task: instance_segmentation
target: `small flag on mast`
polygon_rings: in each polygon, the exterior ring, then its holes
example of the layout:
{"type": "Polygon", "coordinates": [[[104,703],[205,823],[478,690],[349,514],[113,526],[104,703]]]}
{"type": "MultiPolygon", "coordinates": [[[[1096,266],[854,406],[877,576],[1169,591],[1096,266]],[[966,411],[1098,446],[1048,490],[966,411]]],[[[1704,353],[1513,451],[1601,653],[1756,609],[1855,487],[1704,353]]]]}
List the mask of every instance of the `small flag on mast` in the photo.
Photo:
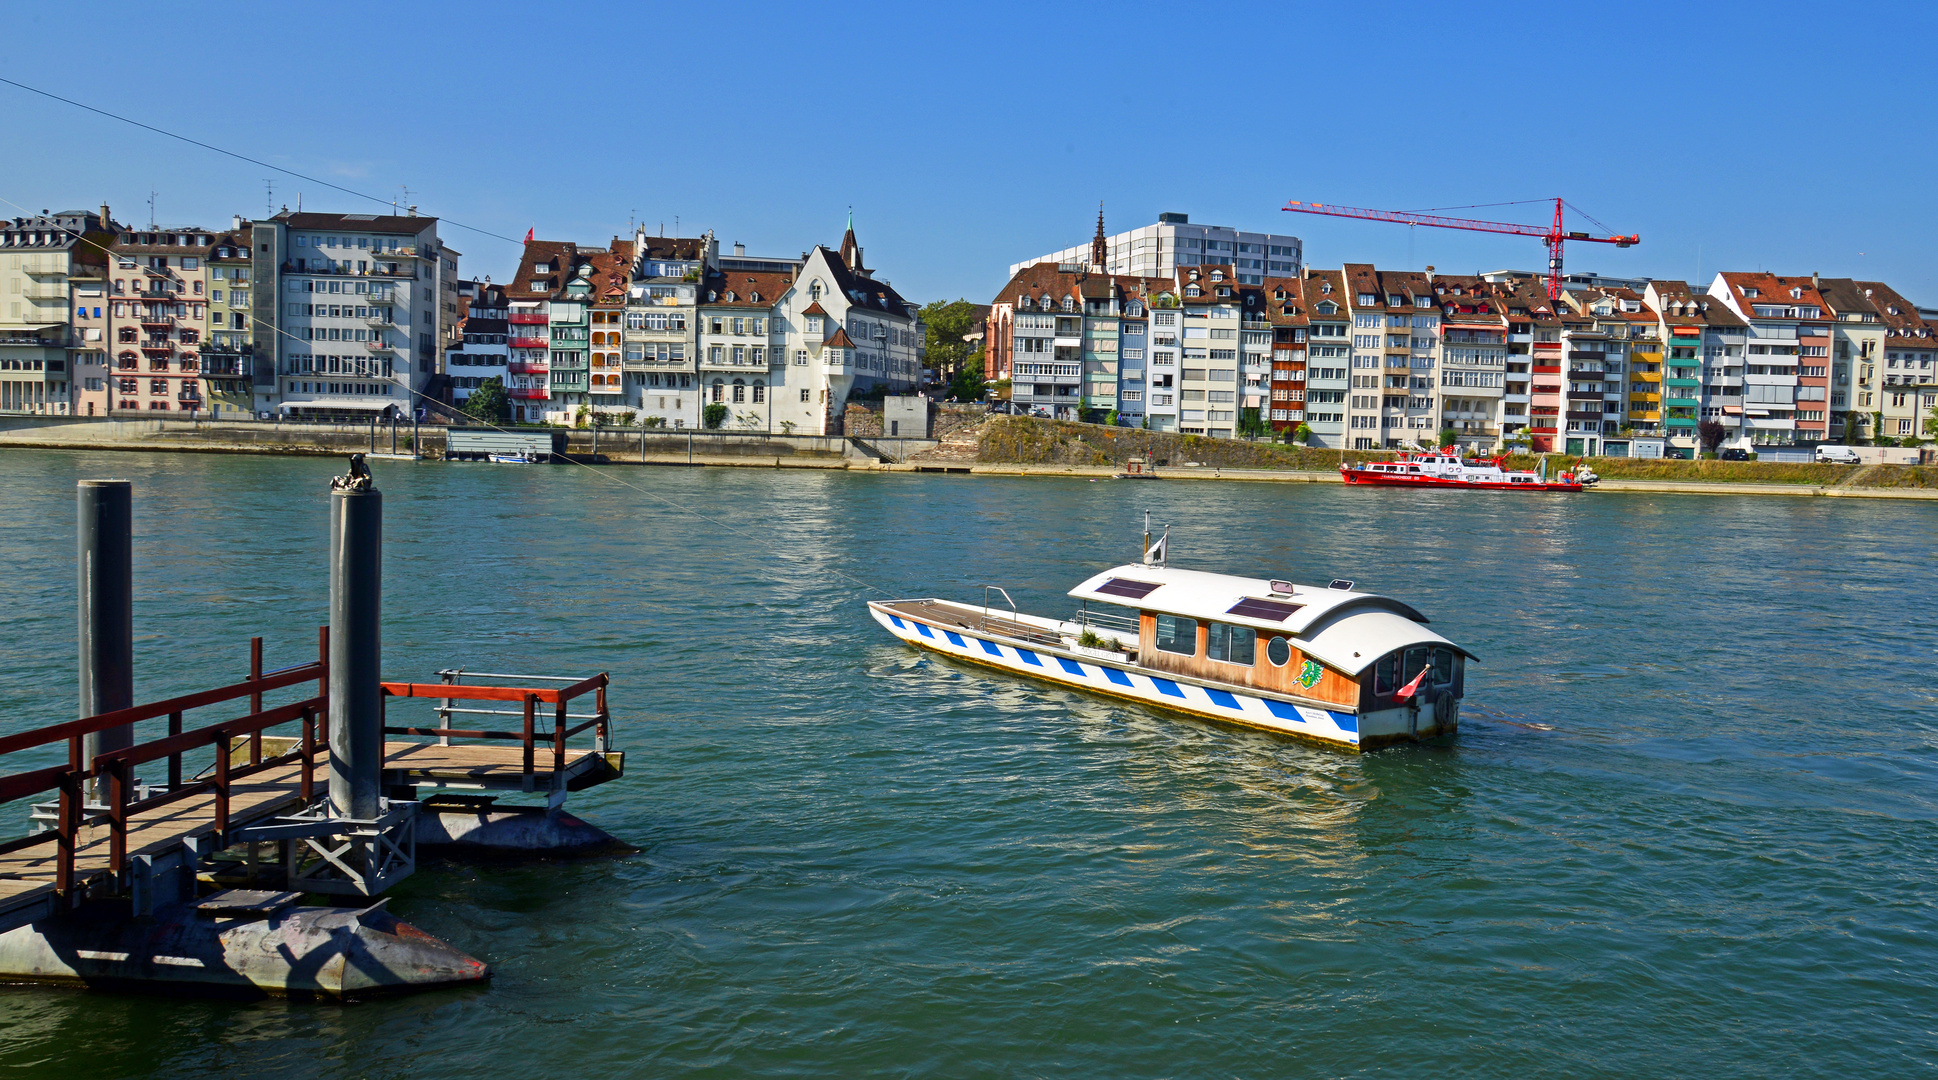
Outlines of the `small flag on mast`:
{"type": "Polygon", "coordinates": [[[1401,688],[1395,695],[1399,700],[1405,700],[1413,698],[1419,690],[1422,684],[1427,678],[1432,669],[1431,663],[1422,668],[1420,672],[1412,681],[1401,688]]]}
{"type": "Polygon", "coordinates": [[[528,233],[524,243],[528,244],[534,242],[535,236],[535,226],[528,229],[528,233]]]}
{"type": "Polygon", "coordinates": [[[1168,536],[1168,525],[1164,532],[1155,543],[1150,546],[1145,555],[1145,566],[1164,566],[1168,536]]]}

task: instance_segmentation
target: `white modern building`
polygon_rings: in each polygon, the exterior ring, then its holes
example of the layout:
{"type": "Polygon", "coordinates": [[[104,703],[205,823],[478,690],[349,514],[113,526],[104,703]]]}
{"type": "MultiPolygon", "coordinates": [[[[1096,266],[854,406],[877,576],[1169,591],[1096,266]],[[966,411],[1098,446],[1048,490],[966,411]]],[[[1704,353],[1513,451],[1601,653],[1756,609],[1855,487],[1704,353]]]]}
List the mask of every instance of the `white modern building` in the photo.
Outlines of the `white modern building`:
{"type": "Polygon", "coordinates": [[[252,223],[256,357],[275,357],[275,407],[290,416],[323,418],[411,414],[436,367],[443,334],[441,272],[446,257],[437,234],[437,218],[289,212],[252,223]]]}
{"type": "MultiPolygon", "coordinates": [[[[1108,253],[1106,266],[1091,268],[1115,275],[1174,278],[1177,268],[1217,264],[1233,267],[1237,284],[1262,284],[1265,277],[1297,277],[1303,264],[1302,241],[1296,236],[1244,231],[1223,226],[1190,224],[1186,213],[1162,213],[1158,223],[1103,238],[1108,253]]],[[[1063,265],[1094,263],[1095,237],[1085,243],[1012,264],[1008,270],[1012,279],[1026,267],[1046,262],[1063,265]]],[[[1099,235],[1103,227],[1100,213],[1099,235]]]]}

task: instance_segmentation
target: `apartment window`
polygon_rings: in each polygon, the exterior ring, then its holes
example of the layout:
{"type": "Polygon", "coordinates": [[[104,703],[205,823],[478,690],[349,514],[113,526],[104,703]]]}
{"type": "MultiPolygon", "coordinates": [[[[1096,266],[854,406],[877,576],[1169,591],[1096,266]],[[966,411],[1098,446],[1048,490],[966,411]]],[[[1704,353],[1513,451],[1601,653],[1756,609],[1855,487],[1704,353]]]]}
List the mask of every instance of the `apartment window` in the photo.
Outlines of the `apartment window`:
{"type": "Polygon", "coordinates": [[[800,401],[807,404],[810,400],[810,390],[803,388],[800,392],[800,401]]]}
{"type": "Polygon", "coordinates": [[[710,363],[718,364],[722,362],[723,358],[723,346],[709,346],[708,357],[710,363]]]}

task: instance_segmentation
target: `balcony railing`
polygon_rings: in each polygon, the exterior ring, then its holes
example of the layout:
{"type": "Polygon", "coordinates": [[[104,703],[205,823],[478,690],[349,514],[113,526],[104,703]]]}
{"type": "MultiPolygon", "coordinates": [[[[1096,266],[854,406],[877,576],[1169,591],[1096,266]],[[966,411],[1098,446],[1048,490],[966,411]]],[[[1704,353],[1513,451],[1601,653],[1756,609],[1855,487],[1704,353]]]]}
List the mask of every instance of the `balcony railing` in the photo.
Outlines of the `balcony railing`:
{"type": "Polygon", "coordinates": [[[545,361],[516,360],[508,362],[508,371],[513,374],[541,374],[549,372],[549,363],[545,361]]]}
{"type": "Polygon", "coordinates": [[[544,338],[510,337],[509,342],[510,347],[533,349],[545,349],[549,347],[549,342],[544,338]]]}
{"type": "Polygon", "coordinates": [[[154,327],[167,328],[175,325],[176,320],[171,316],[154,315],[144,314],[139,320],[142,327],[154,327]]]}
{"type": "Polygon", "coordinates": [[[165,355],[173,352],[173,343],[166,341],[145,341],[140,344],[141,351],[160,353],[165,355]]]}
{"type": "Polygon", "coordinates": [[[363,343],[363,347],[373,352],[396,352],[398,347],[387,341],[367,341],[363,343]]]}
{"type": "Polygon", "coordinates": [[[549,387],[514,387],[509,392],[509,396],[515,399],[546,400],[550,398],[549,387]]]}
{"type": "Polygon", "coordinates": [[[545,325],[549,320],[545,313],[531,312],[512,312],[507,317],[507,321],[512,324],[527,325],[545,325]]]}

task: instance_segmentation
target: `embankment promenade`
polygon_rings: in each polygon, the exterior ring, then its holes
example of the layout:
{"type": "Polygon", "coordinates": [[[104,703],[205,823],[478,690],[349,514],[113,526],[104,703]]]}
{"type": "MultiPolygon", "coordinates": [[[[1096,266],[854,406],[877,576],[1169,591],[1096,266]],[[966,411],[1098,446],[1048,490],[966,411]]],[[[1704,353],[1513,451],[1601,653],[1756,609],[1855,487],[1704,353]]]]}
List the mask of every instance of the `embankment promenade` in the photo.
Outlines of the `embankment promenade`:
{"type": "MultiPolygon", "coordinates": [[[[1146,456],[1163,480],[1286,483],[1338,483],[1337,462],[1389,456],[1132,433],[1105,438],[1100,448],[1092,432],[1058,430],[1091,427],[1000,418],[995,430],[954,456],[937,456],[938,440],[621,429],[562,431],[565,453],[582,462],[597,464],[811,469],[1030,477],[1074,477],[1103,481],[1117,476],[1130,456],[1146,456]]],[[[442,460],[447,429],[440,425],[374,425],[239,421],[0,417],[0,448],[337,456],[357,452],[442,460]]],[[[1723,495],[1938,500],[1938,466],[1849,466],[1597,459],[1592,464],[1604,477],[1595,491],[1723,495]]]]}

